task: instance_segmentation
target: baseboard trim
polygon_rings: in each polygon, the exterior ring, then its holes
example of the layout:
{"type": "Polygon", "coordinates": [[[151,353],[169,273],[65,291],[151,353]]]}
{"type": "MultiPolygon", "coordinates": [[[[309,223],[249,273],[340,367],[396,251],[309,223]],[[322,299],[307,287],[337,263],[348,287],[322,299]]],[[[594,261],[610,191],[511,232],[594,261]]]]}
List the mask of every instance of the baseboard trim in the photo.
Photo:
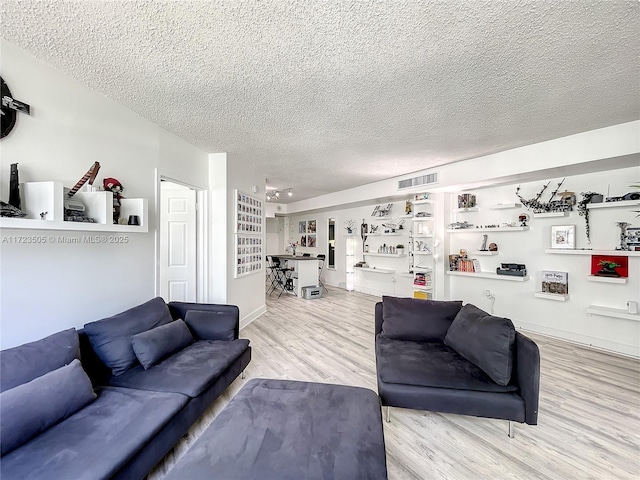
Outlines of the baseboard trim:
{"type": "Polygon", "coordinates": [[[259,307],[245,316],[240,319],[240,324],[239,328],[241,330],[250,324],[259,317],[266,312],[266,304],[264,304],[259,307]]]}

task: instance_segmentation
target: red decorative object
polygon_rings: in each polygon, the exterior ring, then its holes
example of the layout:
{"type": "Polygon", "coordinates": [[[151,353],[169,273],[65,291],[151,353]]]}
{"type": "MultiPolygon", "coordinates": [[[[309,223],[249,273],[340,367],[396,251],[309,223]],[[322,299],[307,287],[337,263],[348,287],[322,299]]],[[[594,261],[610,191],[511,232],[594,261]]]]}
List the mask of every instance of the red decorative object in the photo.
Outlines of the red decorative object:
{"type": "Polygon", "coordinates": [[[600,264],[601,261],[614,262],[621,266],[615,268],[615,272],[619,274],[620,277],[627,278],[628,276],[628,256],[608,255],[591,255],[591,274],[598,276],[598,272],[599,272],[604,268],[600,264]]]}

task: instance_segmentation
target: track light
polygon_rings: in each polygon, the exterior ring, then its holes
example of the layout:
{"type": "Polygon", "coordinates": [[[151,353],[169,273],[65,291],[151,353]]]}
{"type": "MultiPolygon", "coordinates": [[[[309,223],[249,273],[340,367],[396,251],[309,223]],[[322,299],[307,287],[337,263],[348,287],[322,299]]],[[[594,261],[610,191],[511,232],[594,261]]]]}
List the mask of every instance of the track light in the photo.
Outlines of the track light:
{"type": "Polygon", "coordinates": [[[293,189],[289,188],[288,189],[278,190],[274,190],[266,193],[266,200],[269,202],[276,200],[278,200],[283,193],[286,192],[287,196],[291,197],[292,196],[293,196],[292,190],[293,189]]]}
{"type": "Polygon", "coordinates": [[[289,189],[288,194],[288,195],[290,198],[293,194],[291,189],[289,189]]]}

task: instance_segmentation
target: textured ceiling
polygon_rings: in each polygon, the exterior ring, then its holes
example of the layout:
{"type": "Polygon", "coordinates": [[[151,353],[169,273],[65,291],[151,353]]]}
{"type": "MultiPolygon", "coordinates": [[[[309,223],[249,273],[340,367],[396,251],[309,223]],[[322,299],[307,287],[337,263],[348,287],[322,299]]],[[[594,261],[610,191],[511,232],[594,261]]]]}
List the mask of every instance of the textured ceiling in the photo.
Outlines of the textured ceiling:
{"type": "Polygon", "coordinates": [[[2,37],[89,86],[208,152],[228,151],[230,160],[263,172],[269,186],[294,189],[294,201],[443,164],[640,118],[640,3],[633,1],[444,1],[374,0],[366,2],[341,0],[207,1],[28,1],[2,0],[2,37]]]}

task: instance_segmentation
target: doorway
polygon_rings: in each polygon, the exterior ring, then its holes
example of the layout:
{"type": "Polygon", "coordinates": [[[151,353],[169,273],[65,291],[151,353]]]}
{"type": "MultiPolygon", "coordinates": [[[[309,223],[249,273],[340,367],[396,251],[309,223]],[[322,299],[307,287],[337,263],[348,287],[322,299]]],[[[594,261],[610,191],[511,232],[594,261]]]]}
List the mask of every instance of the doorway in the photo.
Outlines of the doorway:
{"type": "Polygon", "coordinates": [[[159,220],[159,253],[158,257],[159,267],[159,294],[166,302],[175,301],[194,302],[198,301],[198,260],[197,256],[198,238],[197,234],[198,228],[196,190],[192,188],[164,179],[160,179],[159,220]]]}

